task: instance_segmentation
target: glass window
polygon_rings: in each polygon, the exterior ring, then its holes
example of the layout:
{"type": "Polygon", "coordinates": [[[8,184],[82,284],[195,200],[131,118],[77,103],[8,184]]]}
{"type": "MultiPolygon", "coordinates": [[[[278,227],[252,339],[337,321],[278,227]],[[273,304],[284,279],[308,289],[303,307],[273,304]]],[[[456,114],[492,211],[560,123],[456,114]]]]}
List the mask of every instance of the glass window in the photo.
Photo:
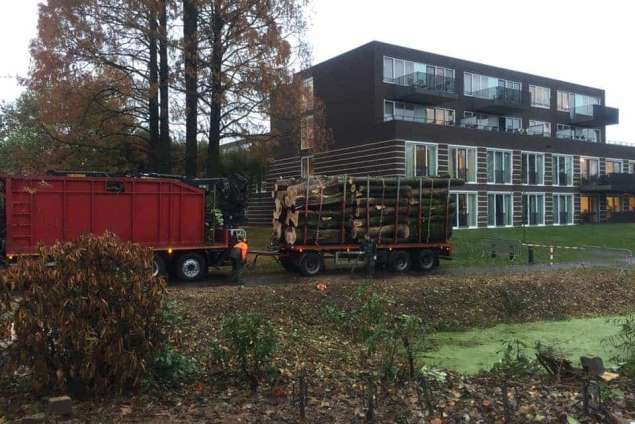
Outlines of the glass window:
{"type": "Polygon", "coordinates": [[[454,228],[475,228],[478,226],[477,219],[477,193],[452,193],[455,203],[457,212],[455,217],[454,228]]]}
{"type": "Polygon", "coordinates": [[[629,199],[629,211],[635,211],[635,196],[630,196],[629,199]]]}
{"type": "Polygon", "coordinates": [[[546,137],[551,137],[551,122],[533,120],[529,120],[529,126],[526,132],[530,135],[538,135],[546,137]]]}
{"type": "Polygon", "coordinates": [[[394,74],[393,59],[389,57],[384,57],[384,66],[383,64],[384,79],[383,77],[384,82],[393,83],[394,81],[394,74]]]}
{"type": "Polygon", "coordinates": [[[301,160],[301,177],[307,177],[313,175],[313,157],[302,157],[301,160]]]}
{"type": "Polygon", "coordinates": [[[569,186],[573,185],[573,156],[555,155],[553,157],[553,181],[554,185],[563,186],[569,186]]]}
{"type": "Polygon", "coordinates": [[[523,219],[524,225],[544,225],[544,211],[545,207],[544,198],[544,194],[523,194],[523,219]]]}
{"type": "Polygon", "coordinates": [[[302,118],[301,125],[301,149],[311,149],[314,145],[314,119],[313,115],[309,115],[302,118]]]}
{"type": "Polygon", "coordinates": [[[512,161],[511,152],[505,151],[490,150],[489,149],[487,159],[488,183],[497,184],[511,184],[512,168],[512,161]]]}
{"type": "Polygon", "coordinates": [[[532,153],[523,153],[521,161],[522,168],[522,178],[523,184],[536,185],[544,185],[544,154],[532,153]]]}
{"type": "Polygon", "coordinates": [[[557,194],[553,196],[553,216],[555,225],[564,225],[573,224],[573,195],[569,194],[557,194]]]}
{"type": "Polygon", "coordinates": [[[573,104],[574,99],[572,94],[568,92],[559,90],[557,92],[557,109],[560,111],[569,112],[573,104]]]}
{"type": "Polygon", "coordinates": [[[551,92],[550,88],[533,85],[529,85],[529,89],[531,101],[531,106],[536,107],[549,109],[551,105],[551,92]]]}
{"type": "Polygon", "coordinates": [[[488,193],[488,226],[511,226],[513,221],[512,208],[512,193],[488,193]]]}
{"type": "Polygon", "coordinates": [[[462,179],[466,182],[473,183],[477,182],[477,166],[476,161],[477,149],[472,147],[460,147],[450,146],[449,151],[449,161],[448,165],[449,169],[449,173],[452,178],[462,179]]]}
{"type": "Polygon", "coordinates": [[[621,173],[622,173],[622,161],[620,160],[607,159],[606,162],[606,174],[621,173]]]}
{"type": "Polygon", "coordinates": [[[413,143],[405,143],[406,167],[406,176],[410,177],[417,176],[436,176],[437,168],[437,146],[433,145],[413,143]]]}
{"type": "Polygon", "coordinates": [[[580,175],[581,179],[586,180],[599,176],[599,159],[595,158],[590,158],[580,157],[580,175]]]}
{"type": "Polygon", "coordinates": [[[622,211],[622,202],[620,197],[618,196],[608,196],[606,197],[607,201],[607,211],[608,217],[611,217],[618,213],[622,211]]]}
{"type": "Polygon", "coordinates": [[[504,117],[503,119],[502,117],[503,123],[503,127],[505,131],[505,132],[512,133],[519,133],[522,128],[522,119],[518,117],[504,117]]]}

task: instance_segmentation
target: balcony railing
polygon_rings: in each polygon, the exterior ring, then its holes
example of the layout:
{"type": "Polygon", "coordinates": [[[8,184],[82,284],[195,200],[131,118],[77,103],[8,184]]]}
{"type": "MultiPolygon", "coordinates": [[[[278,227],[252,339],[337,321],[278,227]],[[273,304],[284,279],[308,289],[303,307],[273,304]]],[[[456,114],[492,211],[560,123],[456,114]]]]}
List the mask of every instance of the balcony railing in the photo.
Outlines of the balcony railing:
{"type": "Polygon", "coordinates": [[[600,137],[597,131],[593,129],[585,128],[568,128],[566,129],[558,129],[556,132],[556,137],[562,139],[570,139],[583,141],[596,142],[600,142],[600,137]]]}
{"type": "Polygon", "coordinates": [[[521,90],[507,87],[497,86],[495,87],[490,87],[485,89],[474,91],[470,93],[473,97],[498,101],[509,104],[523,105],[523,95],[521,90]]]}
{"type": "Polygon", "coordinates": [[[418,116],[403,114],[384,114],[384,121],[403,121],[420,123],[447,126],[454,126],[456,122],[436,119],[425,116],[418,116]]]}
{"type": "Polygon", "coordinates": [[[443,76],[422,72],[415,72],[403,76],[386,80],[386,82],[392,83],[400,85],[420,88],[432,91],[436,91],[450,93],[456,93],[456,87],[455,78],[443,76]]]}

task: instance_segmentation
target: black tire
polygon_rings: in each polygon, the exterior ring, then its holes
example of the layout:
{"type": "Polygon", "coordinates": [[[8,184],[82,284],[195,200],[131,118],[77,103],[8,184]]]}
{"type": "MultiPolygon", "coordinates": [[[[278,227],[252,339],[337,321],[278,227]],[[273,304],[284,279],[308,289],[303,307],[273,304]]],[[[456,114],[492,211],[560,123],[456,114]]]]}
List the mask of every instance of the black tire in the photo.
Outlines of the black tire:
{"type": "Polygon", "coordinates": [[[152,277],[167,277],[167,266],[165,258],[162,254],[155,253],[153,259],[153,266],[152,277]]]}
{"type": "Polygon", "coordinates": [[[176,262],[176,267],[175,271],[178,279],[184,281],[196,281],[204,278],[207,274],[207,264],[205,259],[201,254],[195,253],[186,253],[181,255],[176,262]]]}
{"type": "Polygon", "coordinates": [[[415,253],[414,261],[416,265],[417,270],[424,272],[430,272],[439,265],[438,255],[434,251],[428,250],[422,250],[415,253]]]}
{"type": "Polygon", "coordinates": [[[404,273],[409,271],[412,263],[411,258],[408,252],[404,250],[395,250],[390,253],[388,260],[389,267],[390,271],[398,273],[404,273]]]}
{"type": "Polygon", "coordinates": [[[297,265],[296,264],[297,260],[291,256],[284,256],[279,258],[279,261],[282,267],[288,272],[293,273],[297,273],[299,270],[297,265]]]}
{"type": "Polygon", "coordinates": [[[320,254],[314,253],[304,253],[298,262],[297,268],[301,275],[307,277],[311,277],[315,276],[319,274],[323,271],[324,267],[323,259],[320,254]]]}

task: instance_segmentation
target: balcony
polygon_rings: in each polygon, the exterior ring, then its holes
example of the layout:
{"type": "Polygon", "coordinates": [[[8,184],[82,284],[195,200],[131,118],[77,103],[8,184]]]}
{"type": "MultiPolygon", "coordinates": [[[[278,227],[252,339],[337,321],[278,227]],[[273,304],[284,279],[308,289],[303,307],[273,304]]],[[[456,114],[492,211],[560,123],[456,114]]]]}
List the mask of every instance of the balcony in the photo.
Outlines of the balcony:
{"type": "Polygon", "coordinates": [[[590,104],[588,105],[577,106],[571,109],[570,114],[570,122],[576,125],[590,128],[618,124],[619,122],[619,109],[597,104],[590,104]]]}
{"type": "Polygon", "coordinates": [[[499,114],[503,114],[524,111],[530,107],[529,93],[521,90],[500,86],[496,86],[466,94],[465,99],[469,109],[475,111],[499,114]]]}
{"type": "Polygon", "coordinates": [[[427,116],[419,116],[411,114],[384,114],[384,122],[395,121],[399,121],[414,122],[418,123],[438,125],[445,126],[454,126],[456,122],[452,121],[447,121],[431,118],[427,116]]]}
{"type": "Polygon", "coordinates": [[[440,76],[422,72],[416,72],[404,76],[384,81],[396,85],[394,97],[399,100],[430,105],[437,105],[453,101],[457,99],[455,78],[440,76]]]}
{"type": "Polygon", "coordinates": [[[621,173],[611,173],[613,174],[604,175],[597,177],[591,177],[583,181],[580,187],[580,192],[595,193],[633,194],[635,194],[635,174],[621,173]]]}

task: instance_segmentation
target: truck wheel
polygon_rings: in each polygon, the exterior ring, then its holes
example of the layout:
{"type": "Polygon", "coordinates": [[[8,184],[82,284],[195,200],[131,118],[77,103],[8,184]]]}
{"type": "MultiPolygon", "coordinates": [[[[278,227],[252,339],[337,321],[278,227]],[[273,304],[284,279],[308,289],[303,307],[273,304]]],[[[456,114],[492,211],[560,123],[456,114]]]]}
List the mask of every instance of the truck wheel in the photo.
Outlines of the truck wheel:
{"type": "Polygon", "coordinates": [[[407,272],[411,266],[411,260],[410,256],[407,251],[401,250],[396,250],[391,252],[388,259],[389,263],[389,267],[392,272],[403,273],[407,272]]]}
{"type": "Polygon", "coordinates": [[[195,281],[204,277],[207,272],[207,265],[204,257],[197,253],[186,253],[179,257],[176,264],[176,274],[179,279],[185,281],[195,281]]]}
{"type": "Polygon", "coordinates": [[[153,261],[152,277],[163,277],[167,275],[167,268],[165,258],[160,254],[154,254],[153,261]]]}
{"type": "Polygon", "coordinates": [[[297,267],[295,258],[291,257],[292,256],[288,256],[286,257],[280,257],[279,261],[283,268],[287,271],[293,273],[297,273],[298,271],[298,267],[297,267]]]}
{"type": "Polygon", "coordinates": [[[300,259],[298,263],[298,269],[301,275],[308,277],[312,277],[317,275],[322,272],[324,267],[323,262],[321,255],[314,253],[305,253],[300,259]]]}
{"type": "Polygon", "coordinates": [[[430,250],[422,250],[415,253],[415,262],[417,270],[421,271],[426,272],[432,271],[438,264],[438,258],[436,253],[430,250]]]}

